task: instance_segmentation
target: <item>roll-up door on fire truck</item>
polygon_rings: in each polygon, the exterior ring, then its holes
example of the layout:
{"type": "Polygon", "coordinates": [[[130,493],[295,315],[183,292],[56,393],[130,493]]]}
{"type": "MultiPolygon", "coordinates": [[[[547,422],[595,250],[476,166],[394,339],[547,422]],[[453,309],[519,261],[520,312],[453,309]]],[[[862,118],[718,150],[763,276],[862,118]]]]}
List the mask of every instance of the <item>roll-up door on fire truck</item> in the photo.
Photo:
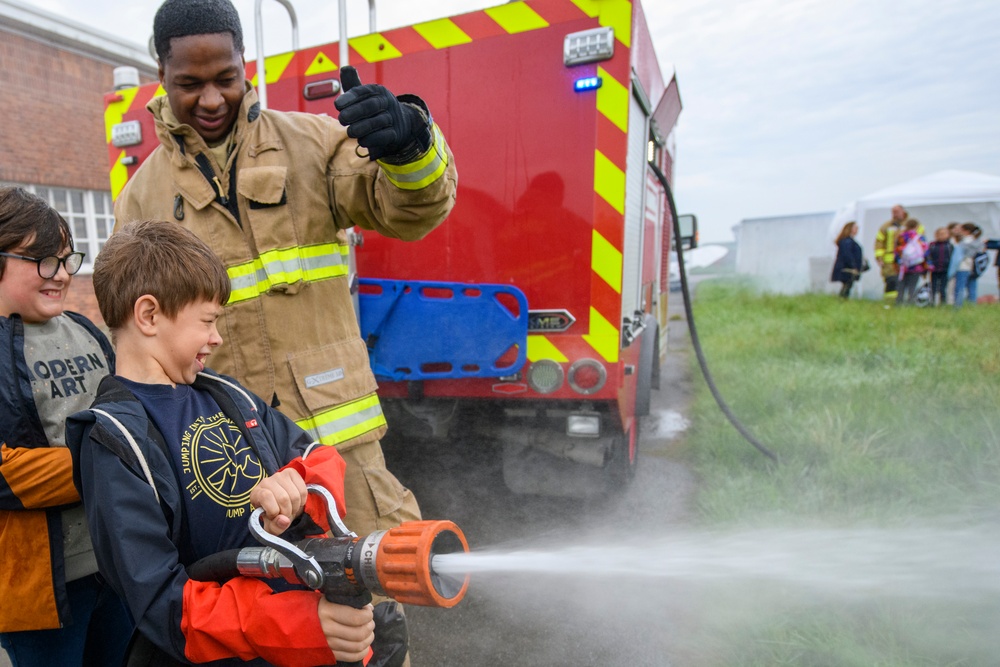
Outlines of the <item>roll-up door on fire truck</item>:
{"type": "MultiPolygon", "coordinates": [[[[624,216],[625,222],[622,288],[622,318],[631,318],[635,312],[643,310],[641,302],[641,268],[644,207],[647,140],[648,136],[648,112],[634,93],[630,98],[628,129],[628,144],[626,170],[626,196],[624,216]]],[[[639,84],[633,80],[633,89],[639,84]]]]}

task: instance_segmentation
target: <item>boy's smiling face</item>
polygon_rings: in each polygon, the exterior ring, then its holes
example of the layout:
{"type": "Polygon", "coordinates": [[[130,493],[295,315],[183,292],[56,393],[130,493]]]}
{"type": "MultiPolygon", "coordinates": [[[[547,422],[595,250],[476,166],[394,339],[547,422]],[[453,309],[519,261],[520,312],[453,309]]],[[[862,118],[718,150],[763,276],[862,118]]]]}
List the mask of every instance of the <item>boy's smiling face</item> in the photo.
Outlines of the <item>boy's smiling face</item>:
{"type": "MultiPolygon", "coordinates": [[[[39,276],[37,263],[27,260],[7,257],[2,278],[0,278],[0,315],[7,317],[17,312],[25,323],[41,324],[63,313],[67,293],[72,277],[66,270],[64,265],[60,265],[58,272],[52,278],[44,279],[39,276]]],[[[32,256],[23,248],[27,244],[23,244],[6,252],[19,255],[32,256]]],[[[62,257],[72,251],[67,246],[57,255],[62,257]]]]}
{"type": "Polygon", "coordinates": [[[157,328],[153,354],[164,376],[163,380],[173,385],[193,383],[198,372],[204,370],[208,356],[223,342],[217,328],[217,321],[224,309],[218,302],[210,300],[200,300],[191,303],[181,309],[174,318],[169,318],[160,313],[157,318],[157,328]]]}

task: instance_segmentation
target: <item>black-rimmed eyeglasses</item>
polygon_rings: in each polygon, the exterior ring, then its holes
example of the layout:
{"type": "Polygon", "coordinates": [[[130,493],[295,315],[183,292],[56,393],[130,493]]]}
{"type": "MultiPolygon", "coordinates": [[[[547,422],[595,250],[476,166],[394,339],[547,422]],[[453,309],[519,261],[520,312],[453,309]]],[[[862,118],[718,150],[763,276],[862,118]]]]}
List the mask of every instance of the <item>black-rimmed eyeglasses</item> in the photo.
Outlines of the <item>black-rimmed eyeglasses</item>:
{"type": "Polygon", "coordinates": [[[28,261],[35,262],[38,274],[42,279],[51,279],[58,273],[60,266],[64,266],[69,275],[74,275],[80,270],[86,253],[80,252],[72,252],[63,257],[51,256],[40,258],[34,258],[11,253],[0,252],[0,256],[28,261]]]}

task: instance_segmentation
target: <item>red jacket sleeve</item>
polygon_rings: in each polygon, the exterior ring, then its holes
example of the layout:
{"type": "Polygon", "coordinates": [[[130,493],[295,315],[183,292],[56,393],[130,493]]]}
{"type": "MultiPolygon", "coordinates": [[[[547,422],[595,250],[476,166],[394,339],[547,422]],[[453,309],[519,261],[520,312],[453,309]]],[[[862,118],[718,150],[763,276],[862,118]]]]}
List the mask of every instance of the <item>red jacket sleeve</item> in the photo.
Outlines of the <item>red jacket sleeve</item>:
{"type": "Polygon", "coordinates": [[[238,577],[224,584],[189,580],[184,587],[183,614],[181,628],[186,640],[185,657],[192,662],[201,663],[236,656],[245,661],[260,657],[279,667],[306,667],[336,663],[321,628],[317,608],[321,594],[314,591],[290,591],[275,593],[262,581],[244,577],[238,577]]]}
{"type": "Polygon", "coordinates": [[[70,450],[64,447],[13,448],[4,443],[0,447],[0,510],[42,509],[79,502],[80,498],[72,479],[72,462],[70,450]]]}
{"type": "MultiPolygon", "coordinates": [[[[299,472],[306,484],[314,484],[324,487],[331,492],[337,504],[337,512],[342,519],[346,513],[344,485],[344,472],[347,465],[334,446],[316,445],[305,456],[294,459],[282,469],[291,468],[299,472]]],[[[330,529],[326,516],[324,504],[321,498],[311,494],[308,499],[305,510],[314,521],[326,531],[330,529]]]]}
{"type": "MultiPolygon", "coordinates": [[[[193,662],[205,662],[233,656],[246,660],[259,657],[279,667],[305,667],[309,665],[334,664],[335,660],[320,626],[317,607],[321,594],[314,591],[291,591],[274,594],[265,583],[255,579],[240,577],[223,584],[189,580],[184,587],[183,619],[181,628],[186,640],[185,656],[193,662]]],[[[304,457],[297,457],[284,467],[297,470],[307,484],[318,484],[328,489],[334,495],[340,515],[344,514],[344,472],[346,464],[333,446],[317,446],[304,457]]],[[[328,529],[324,507],[319,497],[311,494],[306,510],[321,527],[328,529]]]]}

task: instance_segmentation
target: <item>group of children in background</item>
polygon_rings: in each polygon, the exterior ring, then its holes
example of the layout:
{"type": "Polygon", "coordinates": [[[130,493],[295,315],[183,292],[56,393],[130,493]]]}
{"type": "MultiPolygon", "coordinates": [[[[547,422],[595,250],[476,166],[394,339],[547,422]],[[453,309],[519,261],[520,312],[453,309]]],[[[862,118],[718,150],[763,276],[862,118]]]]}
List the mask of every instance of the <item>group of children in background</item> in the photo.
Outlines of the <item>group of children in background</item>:
{"type": "Polygon", "coordinates": [[[929,294],[924,305],[938,306],[948,303],[948,286],[953,282],[953,304],[958,309],[967,301],[971,304],[976,304],[978,279],[987,271],[990,263],[986,253],[981,228],[973,223],[951,223],[946,227],[937,228],[934,233],[934,241],[927,243],[918,220],[910,218],[906,221],[902,232],[897,239],[895,254],[900,271],[899,289],[896,301],[898,305],[917,304],[919,291],[925,278],[929,278],[929,294]]]}
{"type": "MultiPolygon", "coordinates": [[[[894,250],[894,268],[882,272],[885,277],[890,272],[897,305],[939,306],[951,302],[959,309],[966,301],[976,304],[978,279],[988,271],[991,260],[985,249],[1000,250],[1000,241],[982,241],[982,228],[972,222],[960,223],[955,222],[935,230],[933,242],[927,243],[920,221],[907,217],[896,239],[894,250]],[[891,272],[898,269],[898,275],[891,272]]],[[[845,224],[835,242],[838,248],[831,280],[843,284],[839,294],[844,299],[848,298],[853,286],[868,269],[861,247],[855,240],[860,227],[853,221],[845,224]]]]}

